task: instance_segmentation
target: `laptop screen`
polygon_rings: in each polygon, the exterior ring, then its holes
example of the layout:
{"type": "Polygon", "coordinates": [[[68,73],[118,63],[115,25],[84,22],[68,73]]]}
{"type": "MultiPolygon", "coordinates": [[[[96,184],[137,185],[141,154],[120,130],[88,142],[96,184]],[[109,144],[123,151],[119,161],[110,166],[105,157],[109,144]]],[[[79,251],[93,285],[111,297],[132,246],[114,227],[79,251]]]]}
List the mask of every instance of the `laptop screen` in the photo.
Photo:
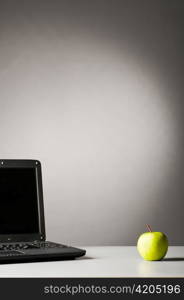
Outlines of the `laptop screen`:
{"type": "Polygon", "coordinates": [[[39,232],[38,210],[37,195],[36,172],[34,168],[1,168],[0,171],[0,234],[30,234],[39,232]]]}

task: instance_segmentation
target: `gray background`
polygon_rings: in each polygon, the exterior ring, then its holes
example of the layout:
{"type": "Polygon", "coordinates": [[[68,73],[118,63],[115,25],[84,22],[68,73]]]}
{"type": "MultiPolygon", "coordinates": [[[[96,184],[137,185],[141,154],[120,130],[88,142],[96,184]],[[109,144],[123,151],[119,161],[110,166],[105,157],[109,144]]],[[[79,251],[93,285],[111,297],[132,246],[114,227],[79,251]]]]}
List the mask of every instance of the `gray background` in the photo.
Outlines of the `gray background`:
{"type": "Polygon", "coordinates": [[[184,48],[184,1],[139,1],[124,0],[94,1],[61,1],[0,1],[0,158],[34,158],[42,161],[47,238],[53,240],[76,245],[134,245],[139,234],[145,231],[145,223],[150,223],[155,231],[164,231],[168,236],[171,244],[184,244],[184,190],[183,186],[184,172],[183,166],[184,160],[183,147],[184,135],[183,104],[184,88],[184,62],[183,58],[184,48]]]}

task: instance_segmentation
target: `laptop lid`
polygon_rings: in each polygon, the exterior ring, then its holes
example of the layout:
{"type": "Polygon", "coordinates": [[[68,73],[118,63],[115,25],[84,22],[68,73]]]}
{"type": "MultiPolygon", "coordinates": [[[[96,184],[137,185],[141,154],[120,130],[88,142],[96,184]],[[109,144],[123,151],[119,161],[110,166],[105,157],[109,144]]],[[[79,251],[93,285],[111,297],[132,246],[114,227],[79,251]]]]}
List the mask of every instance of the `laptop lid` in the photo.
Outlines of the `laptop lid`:
{"type": "Polygon", "coordinates": [[[45,225],[44,218],[43,195],[42,185],[41,164],[38,160],[12,160],[0,159],[0,242],[28,241],[39,240],[45,240],[45,225]]]}

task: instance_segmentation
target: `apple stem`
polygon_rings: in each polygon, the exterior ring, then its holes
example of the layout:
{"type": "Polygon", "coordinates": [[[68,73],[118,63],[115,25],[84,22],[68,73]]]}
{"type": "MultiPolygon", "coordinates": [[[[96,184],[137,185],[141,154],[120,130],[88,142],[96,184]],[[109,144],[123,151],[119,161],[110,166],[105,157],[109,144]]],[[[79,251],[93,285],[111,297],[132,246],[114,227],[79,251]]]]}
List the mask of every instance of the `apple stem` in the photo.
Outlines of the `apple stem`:
{"type": "Polygon", "coordinates": [[[152,230],[149,224],[146,224],[147,228],[149,232],[152,232],[152,230]]]}

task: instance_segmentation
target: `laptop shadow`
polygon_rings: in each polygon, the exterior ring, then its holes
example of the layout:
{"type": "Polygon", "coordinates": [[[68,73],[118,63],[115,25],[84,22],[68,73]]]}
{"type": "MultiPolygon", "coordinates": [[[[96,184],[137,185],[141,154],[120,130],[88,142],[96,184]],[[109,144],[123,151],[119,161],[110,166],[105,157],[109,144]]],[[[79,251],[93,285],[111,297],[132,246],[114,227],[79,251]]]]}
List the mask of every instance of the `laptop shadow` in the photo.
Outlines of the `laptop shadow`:
{"type": "Polygon", "coordinates": [[[54,259],[40,259],[32,261],[29,260],[25,261],[15,260],[11,261],[11,260],[2,261],[0,262],[0,266],[3,265],[7,265],[11,264],[11,265],[15,264],[17,265],[26,264],[30,264],[45,263],[43,262],[48,263],[56,263],[60,262],[73,261],[73,262],[83,260],[88,260],[95,259],[92,257],[85,256],[83,257],[68,257],[61,259],[60,258],[56,259],[52,260],[54,259]]]}
{"type": "Polygon", "coordinates": [[[180,261],[184,261],[184,257],[167,257],[169,258],[165,257],[167,258],[162,259],[162,261],[175,262],[180,261]]]}
{"type": "Polygon", "coordinates": [[[93,257],[85,256],[77,258],[74,260],[88,260],[95,259],[93,257]]]}

